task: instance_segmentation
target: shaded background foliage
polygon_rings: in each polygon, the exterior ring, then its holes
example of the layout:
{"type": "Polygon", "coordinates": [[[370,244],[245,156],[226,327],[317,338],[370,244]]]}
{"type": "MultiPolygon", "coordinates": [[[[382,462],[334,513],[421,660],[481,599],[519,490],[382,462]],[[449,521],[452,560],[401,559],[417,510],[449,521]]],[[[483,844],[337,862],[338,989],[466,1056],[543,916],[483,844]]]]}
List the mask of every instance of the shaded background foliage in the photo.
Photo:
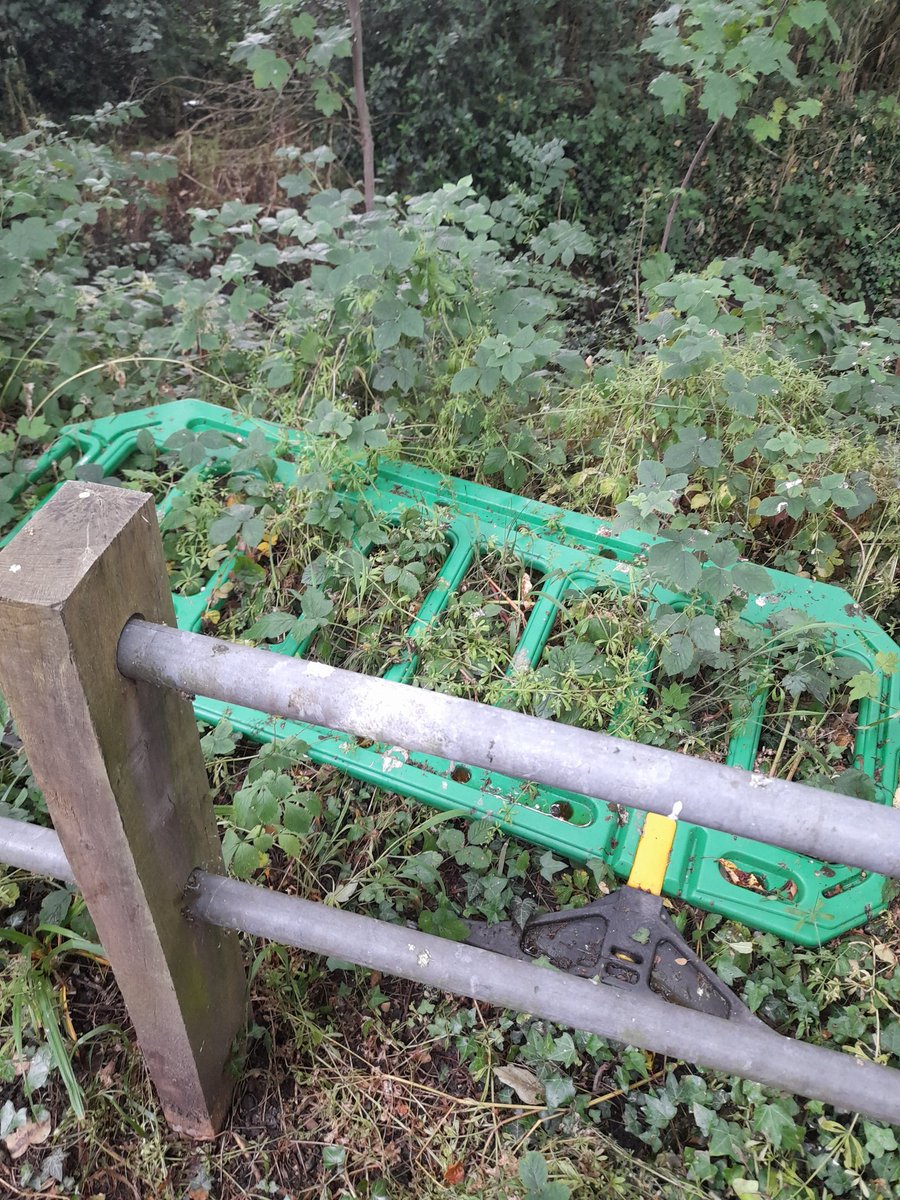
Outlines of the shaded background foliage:
{"type": "MultiPolygon", "coordinates": [[[[375,131],[377,169],[384,187],[415,193],[470,173],[489,196],[514,187],[533,192],[546,146],[561,142],[567,161],[544,195],[545,216],[555,212],[583,222],[600,246],[600,277],[612,305],[628,300],[627,280],[642,253],[659,242],[671,188],[679,179],[708,126],[700,114],[666,118],[647,89],[660,64],[638,48],[658,7],[643,0],[442,0],[423,6],[400,0],[367,0],[364,31],[369,99],[375,131]]],[[[873,311],[889,311],[900,290],[900,237],[896,183],[900,161],[900,16],[889,0],[847,0],[834,6],[841,38],[811,36],[795,52],[806,93],[823,101],[820,114],[760,145],[738,121],[717,131],[682,203],[668,250],[682,263],[747,252],[757,243],[779,251],[805,272],[829,282],[847,299],[864,299],[873,311]]],[[[0,127],[11,133],[40,112],[57,121],[146,93],[150,132],[169,137],[190,120],[206,85],[236,78],[226,52],[253,16],[247,0],[151,0],[68,0],[51,8],[23,0],[0,0],[0,127]]],[[[308,6],[322,25],[345,20],[340,0],[320,0],[308,6]]],[[[351,172],[358,172],[357,150],[348,124],[337,142],[351,172]]],[[[778,91],[767,84],[753,100],[753,112],[765,113],[778,91]]],[[[240,119],[227,109],[221,115],[226,125],[240,119]]]]}

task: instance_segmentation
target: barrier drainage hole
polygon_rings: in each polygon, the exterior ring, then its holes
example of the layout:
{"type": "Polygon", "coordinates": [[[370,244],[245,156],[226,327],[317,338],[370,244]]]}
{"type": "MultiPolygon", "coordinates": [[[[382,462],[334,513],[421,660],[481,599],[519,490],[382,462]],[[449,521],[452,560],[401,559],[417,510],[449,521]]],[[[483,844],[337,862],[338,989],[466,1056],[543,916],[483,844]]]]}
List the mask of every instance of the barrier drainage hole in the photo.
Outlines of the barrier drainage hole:
{"type": "Polygon", "coordinates": [[[464,766],[458,765],[451,770],[451,779],[456,782],[461,783],[466,783],[470,782],[472,775],[471,770],[464,766]]]}
{"type": "Polygon", "coordinates": [[[549,813],[552,816],[567,821],[571,821],[574,811],[572,805],[565,801],[560,802],[555,802],[550,806],[549,813]]]}

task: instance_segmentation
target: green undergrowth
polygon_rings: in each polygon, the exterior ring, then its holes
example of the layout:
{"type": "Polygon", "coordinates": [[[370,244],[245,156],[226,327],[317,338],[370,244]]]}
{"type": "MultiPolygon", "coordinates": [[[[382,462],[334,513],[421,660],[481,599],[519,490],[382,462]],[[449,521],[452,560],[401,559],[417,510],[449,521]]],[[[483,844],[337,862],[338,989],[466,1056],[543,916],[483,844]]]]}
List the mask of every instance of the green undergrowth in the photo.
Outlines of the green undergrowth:
{"type": "MultiPolygon", "coordinates": [[[[469,178],[414,196],[384,194],[368,215],[330,148],[282,147],[275,200],[212,202],[171,227],[165,197],[177,164],[153,150],[124,155],[107,145],[45,125],[0,146],[0,517],[7,531],[62,477],[99,478],[68,452],[41,481],[28,478],[65,423],[194,395],[308,434],[294,485],[280,481],[270,446],[187,432],[159,451],[146,437],[106,482],[154,493],[173,591],[195,596],[227,561],[203,618],[204,630],[376,674],[402,667],[414,683],[722,761],[755,700],[760,706],[759,770],[871,795],[853,751],[860,702],[872,696],[873,677],[836,652],[831,632],[788,612],[762,630],[740,620],[748,597],[768,590],[771,568],[837,584],[896,637],[898,626],[898,425],[900,327],[830,293],[764,248],[681,272],[665,254],[643,258],[638,321],[613,347],[588,317],[601,302],[593,241],[573,219],[547,220],[521,188],[486,197],[469,178]],[[534,661],[516,652],[550,578],[503,546],[484,547],[432,620],[416,618],[451,549],[446,521],[412,506],[390,525],[361,498],[381,456],[406,459],[592,515],[600,528],[660,535],[639,566],[655,594],[570,591],[555,607],[534,661]]],[[[898,1194],[900,1159],[894,1133],[883,1126],[539,1022],[277,948],[251,945],[255,1020],[229,1131],[207,1150],[167,1138],[87,916],[72,892],[7,872],[0,883],[7,932],[0,982],[0,1137],[34,1141],[0,1176],[19,1192],[100,1195],[191,1196],[461,1196],[555,1200],[607,1195],[766,1197],[775,1200],[898,1194]]],[[[601,861],[574,866],[500,835],[489,821],[462,823],[312,766],[296,742],[256,750],[225,723],[202,732],[226,859],[234,875],[454,938],[464,916],[496,921],[534,908],[585,904],[614,885],[601,861]]],[[[899,941],[893,911],[819,951],[804,950],[673,902],[671,914],[706,960],[776,1029],[887,1062],[900,1053],[899,941]]],[[[0,761],[0,812],[47,822],[43,801],[10,730],[0,761]]]]}
{"type": "MultiPolygon", "coordinates": [[[[1,994],[5,1062],[28,1064],[14,1084],[10,1066],[8,1128],[51,1115],[55,1158],[38,1146],[17,1167],[17,1180],[88,1193],[100,1173],[124,1170],[140,1190],[179,1197],[200,1184],[216,1195],[311,1194],[526,1197],[529,1172],[574,1200],[598,1195],[822,1197],[895,1194],[899,1164],[893,1131],[860,1118],[839,1118],[817,1102],[805,1102],[523,1016],[497,1010],[294,951],[248,942],[255,1018],[228,1130],[211,1148],[193,1147],[168,1139],[128,1031],[127,1018],[72,892],[23,882],[19,897],[6,893],[8,927],[26,936],[36,968],[23,972],[23,958],[8,957],[1,994]],[[70,1094],[47,1048],[72,1023],[70,1094]],[[86,1108],[86,1124],[76,1121],[73,1097],[86,1108]],[[43,896],[39,927],[30,914],[43,896]]],[[[221,817],[231,829],[261,821],[257,864],[273,887],[454,937],[459,916],[501,919],[535,906],[580,905],[608,890],[611,882],[599,861],[575,869],[549,853],[508,842],[489,822],[461,823],[309,765],[296,743],[254,750],[221,725],[203,740],[221,817]]],[[[900,1049],[900,1002],[895,971],[898,934],[891,914],[822,951],[804,950],[675,903],[669,913],[705,958],[775,1028],[817,1043],[887,1060],[900,1049]]]]}

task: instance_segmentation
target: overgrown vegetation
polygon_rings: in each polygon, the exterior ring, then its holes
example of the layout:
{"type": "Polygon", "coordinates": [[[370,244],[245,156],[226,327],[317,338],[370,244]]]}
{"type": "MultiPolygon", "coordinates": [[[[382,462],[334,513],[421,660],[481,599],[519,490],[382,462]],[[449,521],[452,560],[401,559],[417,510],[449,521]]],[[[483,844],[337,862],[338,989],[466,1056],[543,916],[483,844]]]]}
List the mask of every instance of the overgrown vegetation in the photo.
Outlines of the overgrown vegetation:
{"type": "MultiPolygon", "coordinates": [[[[39,458],[65,423],[191,395],[306,432],[298,487],[279,481],[269,446],[252,438],[223,472],[213,469],[218,435],[185,433],[160,452],[147,437],[110,480],[157,496],[173,590],[191,596],[236,552],[203,622],[221,636],[293,646],[322,661],[376,674],[405,663],[415,683],[721,760],[753,697],[768,693],[758,769],[872,795],[852,751],[859,706],[873,678],[835,652],[830,632],[785,615],[780,628],[752,629],[740,613],[774,568],[835,583],[898,637],[899,239],[892,187],[898,133],[896,31],[886,4],[693,0],[683,7],[440,3],[421,10],[390,0],[364,6],[367,64],[382,187],[372,213],[357,190],[345,8],[276,2],[250,11],[237,4],[198,6],[193,24],[159,3],[133,29],[127,4],[103,7],[105,44],[116,65],[101,91],[64,64],[38,78],[48,28],[13,4],[16,53],[1,42],[7,140],[0,147],[0,519],[6,532],[63,476],[95,477],[65,453],[36,481],[39,458]],[[390,525],[359,498],[379,456],[398,457],[593,515],[603,527],[665,535],[646,556],[651,577],[688,600],[650,611],[638,596],[575,590],[563,597],[535,662],[517,663],[514,650],[548,579],[501,545],[485,547],[438,618],[410,640],[410,628],[450,549],[444,518],[412,507],[390,525]],[[179,94],[167,76],[215,71],[218,78],[179,94]],[[138,105],[123,80],[160,84],[138,105]],[[101,110],[77,122],[70,114],[88,100],[101,110]]],[[[0,882],[6,956],[0,981],[0,1135],[13,1157],[0,1174],[15,1195],[515,1196],[544,1200],[610,1195],[807,1197],[898,1194],[900,1154],[891,1129],[587,1037],[274,947],[252,949],[256,1024],[230,1130],[209,1150],[167,1140],[83,903],[70,891],[8,872],[0,882]]],[[[489,821],[464,824],[313,766],[294,740],[257,750],[225,723],[202,733],[227,862],[237,875],[453,937],[465,915],[497,920],[536,906],[582,905],[614,884],[599,859],[577,867],[503,837],[489,821]]],[[[672,915],[726,982],[777,1029],[885,1061],[900,1053],[895,912],[814,953],[675,903],[672,915]]],[[[14,742],[0,759],[2,812],[46,821],[42,799],[14,742]]],[[[79,5],[62,5],[52,22],[76,30],[79,5]]]]}

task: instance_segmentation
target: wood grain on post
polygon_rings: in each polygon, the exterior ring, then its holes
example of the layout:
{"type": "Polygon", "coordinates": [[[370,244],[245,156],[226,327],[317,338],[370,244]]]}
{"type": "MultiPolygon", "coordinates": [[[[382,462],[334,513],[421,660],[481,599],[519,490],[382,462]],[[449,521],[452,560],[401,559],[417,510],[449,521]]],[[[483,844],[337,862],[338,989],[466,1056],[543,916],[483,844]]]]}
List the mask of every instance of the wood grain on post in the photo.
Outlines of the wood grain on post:
{"type": "Polygon", "coordinates": [[[175,693],[125,679],[116,669],[116,648],[123,625],[136,613],[159,623],[175,623],[155,509],[150,495],[102,485],[67,482],[0,554],[0,688],[12,710],[32,769],[111,964],[167,1118],[173,1128],[194,1137],[212,1137],[223,1123],[233,1084],[230,1060],[245,1023],[246,983],[236,935],[184,918],[181,904],[186,883],[195,867],[222,874],[222,858],[196,725],[189,700],[175,693]]]}

